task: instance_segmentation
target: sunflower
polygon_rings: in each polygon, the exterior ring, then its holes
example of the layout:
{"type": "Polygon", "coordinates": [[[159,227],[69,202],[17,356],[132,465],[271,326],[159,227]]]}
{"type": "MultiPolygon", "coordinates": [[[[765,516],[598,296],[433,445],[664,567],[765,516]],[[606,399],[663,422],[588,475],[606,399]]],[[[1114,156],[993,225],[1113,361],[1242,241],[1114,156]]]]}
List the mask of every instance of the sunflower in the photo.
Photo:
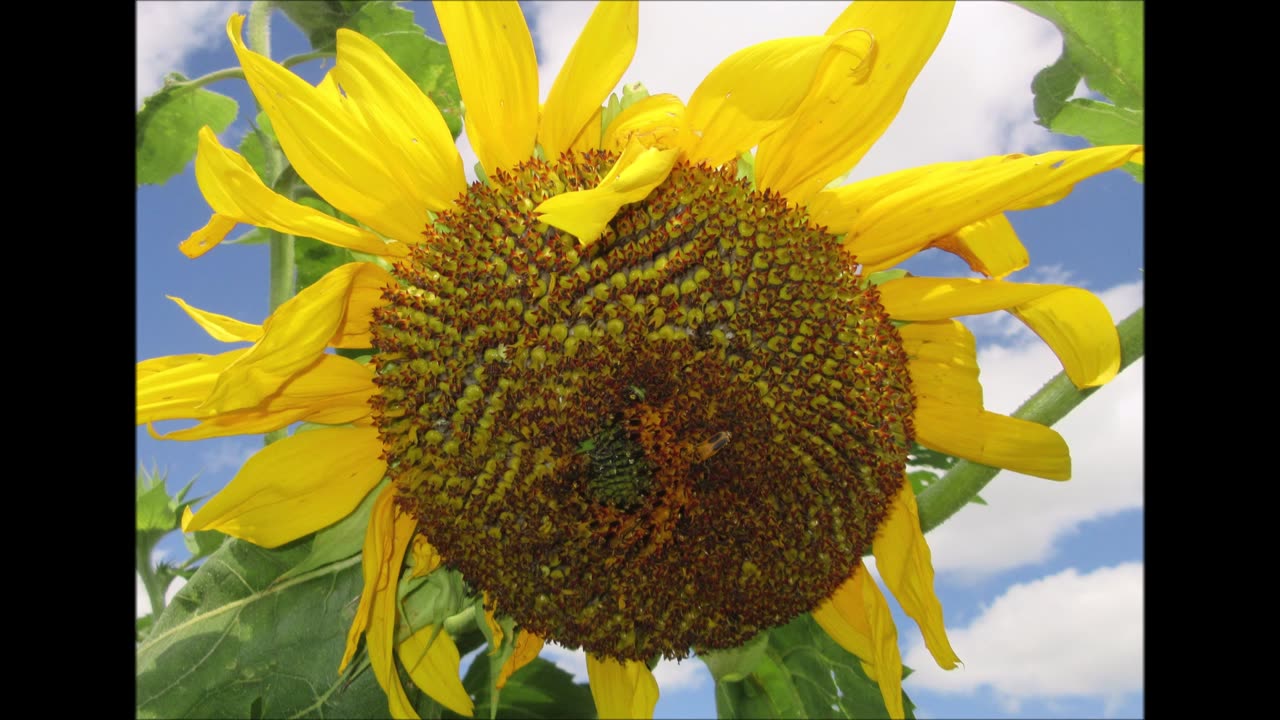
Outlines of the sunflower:
{"type": "Polygon", "coordinates": [[[949,23],[951,3],[855,2],[823,34],[766,41],[730,55],[706,77],[687,102],[662,94],[602,107],[637,47],[638,11],[634,2],[600,3],[540,106],[534,43],[516,3],[436,4],[466,110],[465,128],[487,179],[468,186],[453,139],[438,109],[373,41],[339,29],[336,67],[315,87],[243,45],[239,15],[226,27],[247,79],[298,176],[355,224],[292,202],[263,185],[246,160],[201,130],[195,175],[214,215],[180,247],[193,258],[215,247],[238,222],[310,237],[373,257],[338,267],[254,325],[176,302],[217,340],[253,343],[222,354],[160,357],[138,364],[138,423],[191,418],[199,423],[158,437],[187,440],[276,430],[300,421],[328,426],[297,433],[258,451],[221,492],[182,522],[184,530],[216,529],[267,548],[291,542],[345,517],[380,483],[363,550],[364,590],[341,665],[349,663],[362,637],[394,716],[414,716],[396,669],[396,656],[420,689],[456,713],[471,713],[453,641],[436,627],[403,628],[395,592],[407,557],[415,577],[449,566],[485,597],[488,620],[509,616],[518,630],[503,680],[552,642],[586,649],[591,690],[601,717],[651,716],[659,692],[647,661],[734,646],[806,612],[862,663],[895,718],[903,715],[900,656],[888,604],[860,558],[871,550],[884,581],[944,669],[955,667],[905,465],[913,443],[980,463],[1056,480],[1070,476],[1069,448],[1051,428],[984,411],[973,336],[954,317],[1004,309],[1041,335],[1078,387],[1104,384],[1118,372],[1120,346],[1111,318],[1097,297],[1077,288],[1007,282],[1028,258],[1003,213],[1053,203],[1084,178],[1143,158],[1140,145],[935,164],[833,188],[888,127],[949,23]],[[879,272],[931,247],[956,254],[984,278],[915,277],[879,272]],[[367,365],[326,350],[372,348],[367,365]]]}

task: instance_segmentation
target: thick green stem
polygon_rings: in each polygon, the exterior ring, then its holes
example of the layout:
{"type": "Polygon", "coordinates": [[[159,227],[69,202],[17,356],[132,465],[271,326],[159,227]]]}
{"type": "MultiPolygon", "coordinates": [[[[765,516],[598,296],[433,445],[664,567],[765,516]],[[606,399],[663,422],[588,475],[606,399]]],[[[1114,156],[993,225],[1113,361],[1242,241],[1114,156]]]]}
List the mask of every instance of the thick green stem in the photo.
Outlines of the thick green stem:
{"type": "Polygon", "coordinates": [[[152,617],[157,619],[165,607],[165,593],[166,587],[162,587],[162,581],[151,566],[150,557],[150,549],[145,542],[137,547],[136,566],[151,605],[152,617]]]}
{"type": "MultiPolygon", "coordinates": [[[[967,504],[1000,470],[961,459],[944,477],[921,492],[917,498],[922,532],[927,532],[940,524],[967,504]]],[[[1052,425],[1100,388],[1077,389],[1064,373],[1059,373],[1017,410],[1012,416],[1046,425],[1052,425]]],[[[1144,309],[1140,308],[1117,325],[1121,348],[1121,372],[1144,354],[1144,309]]]]}

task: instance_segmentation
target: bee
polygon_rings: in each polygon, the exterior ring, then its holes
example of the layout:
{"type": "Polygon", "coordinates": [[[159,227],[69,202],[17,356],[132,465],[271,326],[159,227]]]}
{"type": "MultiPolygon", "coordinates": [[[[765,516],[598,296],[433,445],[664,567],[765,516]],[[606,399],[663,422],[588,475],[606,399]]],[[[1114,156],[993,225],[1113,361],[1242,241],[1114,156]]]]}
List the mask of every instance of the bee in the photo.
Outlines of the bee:
{"type": "Polygon", "coordinates": [[[694,455],[699,463],[707,461],[726,446],[732,438],[731,432],[721,431],[711,437],[694,448],[694,455]]]}

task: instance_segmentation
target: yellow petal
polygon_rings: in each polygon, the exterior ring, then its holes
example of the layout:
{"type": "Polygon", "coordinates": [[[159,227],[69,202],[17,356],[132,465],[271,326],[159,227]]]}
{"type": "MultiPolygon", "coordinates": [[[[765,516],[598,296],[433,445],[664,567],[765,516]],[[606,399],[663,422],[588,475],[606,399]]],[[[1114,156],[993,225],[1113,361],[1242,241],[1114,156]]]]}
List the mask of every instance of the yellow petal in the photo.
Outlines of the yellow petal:
{"type": "Polygon", "coordinates": [[[404,256],[408,247],[401,243],[386,243],[373,233],[352,225],[313,208],[294,202],[270,189],[264,184],[245,158],[221,145],[210,127],[206,126],[199,131],[198,153],[195,164],[195,174],[203,196],[216,213],[239,222],[268,228],[287,234],[313,238],[329,244],[375,255],[404,256]]]}
{"type": "Polygon", "coordinates": [[[717,166],[733,159],[779,128],[798,107],[821,72],[831,63],[842,63],[851,57],[856,66],[870,55],[871,39],[866,33],[854,32],[833,36],[815,36],[784,38],[762,42],[734,53],[710,72],[690,97],[687,114],[690,126],[700,139],[697,146],[690,151],[690,160],[717,166]]]}
{"type": "Polygon", "coordinates": [[[373,41],[351,30],[339,29],[337,33],[337,64],[331,73],[348,98],[357,106],[388,162],[388,169],[399,177],[401,186],[411,190],[417,202],[436,212],[449,207],[466,188],[464,169],[452,135],[440,111],[411,78],[373,41]]]}
{"type": "Polygon", "coordinates": [[[976,358],[976,342],[973,335],[962,323],[952,320],[933,322],[916,322],[898,328],[908,358],[908,368],[912,382],[912,391],[916,398],[926,397],[950,404],[979,408],[983,408],[983,394],[979,379],[979,369],[976,358]]]}
{"type": "Polygon", "coordinates": [[[516,1],[476,3],[435,2],[434,6],[449,52],[466,112],[465,127],[471,145],[488,175],[533,157],[539,112],[537,63],[533,43],[523,15],[516,1]]]}
{"type": "Polygon", "coordinates": [[[601,658],[587,652],[587,669],[591,691],[599,718],[652,718],[654,708],[659,696],[658,684],[645,663],[637,661],[620,662],[610,658],[601,658]]]}
{"type": "Polygon", "coordinates": [[[880,576],[906,614],[915,620],[919,626],[927,647],[940,667],[945,670],[953,669],[959,661],[949,643],[946,633],[941,605],[933,589],[934,573],[931,562],[931,553],[920,528],[916,499],[910,481],[904,479],[903,485],[890,508],[889,515],[878,528],[873,543],[873,551],[880,576]]]}
{"type": "Polygon", "coordinates": [[[666,178],[680,151],[673,149],[645,148],[638,143],[632,143],[596,187],[588,190],[569,192],[549,198],[534,209],[541,214],[540,221],[576,236],[581,244],[586,245],[596,240],[623,205],[641,200],[666,178]]]}
{"type": "MultiPolygon", "coordinates": [[[[390,714],[395,718],[419,718],[405,692],[394,663],[394,656],[397,615],[397,587],[404,554],[416,526],[416,520],[392,504],[390,528],[383,530],[383,541],[379,547],[381,551],[375,559],[380,566],[369,614],[366,643],[371,665],[377,679],[387,695],[390,714]]],[[[370,593],[366,572],[365,594],[370,593]]]]}
{"type": "Polygon", "coordinates": [[[418,630],[399,645],[399,658],[417,687],[445,707],[460,715],[473,716],[474,704],[459,678],[460,656],[456,646],[449,634],[441,629],[438,633],[435,626],[429,625],[418,630]]]}
{"type": "Polygon", "coordinates": [[[414,537],[412,548],[413,564],[412,577],[417,578],[430,574],[442,564],[443,560],[437,550],[429,543],[424,535],[419,534],[414,537]]]}
{"type": "Polygon", "coordinates": [[[179,250],[189,258],[193,259],[201,256],[220,244],[238,223],[235,219],[214,212],[206,225],[193,233],[179,245],[179,250]]]}
{"type": "Polygon", "coordinates": [[[395,584],[389,581],[392,571],[390,567],[397,517],[394,503],[396,495],[395,485],[388,483],[376,497],[371,513],[362,550],[363,589],[358,607],[349,631],[345,651],[337,672],[343,672],[357,650],[360,638],[368,628],[375,599],[379,593],[386,593],[389,588],[394,592],[395,584]]]}
{"type": "Polygon", "coordinates": [[[1007,309],[1046,342],[1062,363],[1067,374],[1077,387],[1093,387],[1110,381],[1118,373],[1120,358],[1119,338],[1112,319],[1105,306],[1096,296],[1082,289],[1064,286],[1013,283],[997,280],[906,277],[878,285],[882,304],[895,320],[928,321],[1007,309]]]}
{"type": "Polygon", "coordinates": [[[831,196],[812,209],[814,222],[827,226],[832,234],[846,233],[845,246],[870,271],[899,262],[930,245],[933,241],[1000,212],[1039,206],[1062,196],[1080,180],[1124,164],[1141,146],[1103,146],[1077,151],[1059,151],[1028,157],[989,158],[969,163],[946,163],[895,178],[911,180],[910,184],[885,194],[883,186],[876,182],[858,183],[831,191],[831,196]],[[839,208],[845,212],[843,216],[831,212],[839,208]]]}
{"type": "Polygon", "coordinates": [[[865,82],[855,83],[850,80],[850,67],[858,65],[858,57],[825,68],[821,80],[788,122],[775,133],[761,141],[756,161],[756,182],[761,189],[773,189],[795,203],[802,204],[823,187],[855,166],[893,121],[917,75],[933,53],[948,24],[953,8],[953,2],[853,2],[826,32],[828,36],[860,30],[874,39],[874,64],[865,82]]]}
{"type": "Polygon", "coordinates": [[[853,575],[824,603],[811,614],[827,634],[847,651],[861,659],[869,677],[878,682],[890,718],[905,718],[901,687],[902,666],[897,643],[897,633],[886,601],[876,584],[860,561],[853,575]]]}
{"type": "Polygon", "coordinates": [[[538,138],[548,159],[555,159],[569,147],[618,82],[634,56],[638,31],[638,2],[630,0],[623,2],[600,2],[596,7],[562,67],[548,95],[543,110],[538,138]]]}
{"type": "MultiPolygon", "coordinates": [[[[287,380],[276,393],[267,397],[259,406],[213,415],[194,427],[154,436],[158,439],[186,441],[231,435],[267,433],[303,421],[321,424],[338,425],[360,421],[371,414],[370,402],[376,391],[371,368],[341,356],[326,354],[320,356],[314,363],[287,380]]],[[[189,417],[203,417],[200,413],[193,413],[189,417]]]]}
{"type": "Polygon", "coordinates": [[[344,99],[328,89],[314,87],[278,64],[246,47],[241,38],[244,15],[235,14],[228,20],[227,31],[251,90],[270,119],[281,147],[299,176],[326,201],[384,236],[409,243],[418,243],[429,219],[426,205],[414,201],[415,191],[401,184],[400,178],[389,167],[398,160],[366,127],[361,112],[345,107],[344,99]]]}
{"type": "Polygon", "coordinates": [[[991,217],[966,226],[953,234],[934,241],[933,246],[961,257],[973,271],[999,279],[1028,266],[1030,257],[1004,213],[991,217]]]}
{"type": "Polygon", "coordinates": [[[569,151],[581,153],[601,148],[601,138],[602,134],[601,119],[603,108],[598,107],[583,127],[569,147],[569,151]]]}
{"type": "Polygon", "coordinates": [[[138,363],[136,381],[136,420],[138,424],[174,419],[197,417],[196,408],[205,401],[219,376],[225,369],[248,352],[248,347],[215,355],[194,354],[156,358],[138,363]]]}
{"type": "Polygon", "coordinates": [[[261,337],[263,327],[243,322],[230,317],[201,310],[188,305],[182,298],[171,296],[165,296],[173,301],[212,337],[222,342],[255,341],[261,337]]]}
{"type": "Polygon", "coordinates": [[[375,428],[312,429],[299,433],[265,447],[249,459],[228,485],[205,504],[182,529],[187,532],[214,528],[262,547],[276,547],[330,525],[351,512],[384,475],[385,462],[379,459],[382,448],[375,428]]]}
{"type": "Polygon", "coordinates": [[[163,356],[138,362],[136,366],[136,377],[138,381],[156,374],[178,367],[182,367],[209,357],[205,354],[183,354],[185,355],[163,356]]]}
{"type": "Polygon", "coordinates": [[[535,659],[544,646],[544,639],[526,630],[521,630],[517,636],[512,654],[501,668],[496,683],[498,689],[504,688],[508,680],[514,673],[535,659]]]}
{"type": "Polygon", "coordinates": [[[203,409],[219,413],[256,406],[266,397],[276,392],[289,377],[315,361],[328,345],[336,347],[368,347],[372,308],[379,304],[382,289],[394,283],[394,278],[379,266],[369,263],[349,263],[333,270],[280,306],[264,324],[262,337],[243,357],[226,369],[215,385],[203,409]]]}
{"type": "Polygon", "coordinates": [[[637,144],[647,148],[674,148],[686,151],[697,142],[687,124],[684,105],[675,95],[660,94],[647,97],[635,103],[619,114],[605,131],[600,145],[603,149],[621,152],[631,145],[637,144]]]}
{"type": "Polygon", "coordinates": [[[490,631],[491,636],[489,656],[493,655],[500,649],[504,632],[496,617],[495,608],[487,591],[482,593],[483,601],[483,606],[485,609],[485,621],[490,631]]]}
{"type": "Polygon", "coordinates": [[[1058,433],[1043,425],[990,412],[970,406],[953,405],[927,397],[920,397],[913,420],[918,442],[931,449],[986,465],[1053,480],[1066,480],[1070,478],[1071,464],[1068,446],[1058,433]]]}

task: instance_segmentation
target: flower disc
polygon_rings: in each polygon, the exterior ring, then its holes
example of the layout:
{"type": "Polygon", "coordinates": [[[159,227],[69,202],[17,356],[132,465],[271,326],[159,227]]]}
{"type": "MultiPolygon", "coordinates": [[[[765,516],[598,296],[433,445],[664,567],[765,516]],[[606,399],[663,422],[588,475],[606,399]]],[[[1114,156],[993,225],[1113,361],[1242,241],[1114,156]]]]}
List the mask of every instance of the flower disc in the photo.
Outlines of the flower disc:
{"type": "Polygon", "coordinates": [[[855,259],[776,194],[753,192],[732,170],[679,163],[648,199],[623,207],[598,241],[583,247],[575,237],[539,222],[533,208],[550,196],[595,187],[613,159],[599,152],[547,162],[532,160],[473,187],[394,271],[402,284],[387,290],[374,327],[379,395],[374,401],[392,479],[423,532],[445,560],[524,628],[559,644],[618,659],[686,656],[691,648],[729,648],[817,606],[852,575],[903,479],[914,403],[902,344],[872,288],[860,288],[855,259]]]}

